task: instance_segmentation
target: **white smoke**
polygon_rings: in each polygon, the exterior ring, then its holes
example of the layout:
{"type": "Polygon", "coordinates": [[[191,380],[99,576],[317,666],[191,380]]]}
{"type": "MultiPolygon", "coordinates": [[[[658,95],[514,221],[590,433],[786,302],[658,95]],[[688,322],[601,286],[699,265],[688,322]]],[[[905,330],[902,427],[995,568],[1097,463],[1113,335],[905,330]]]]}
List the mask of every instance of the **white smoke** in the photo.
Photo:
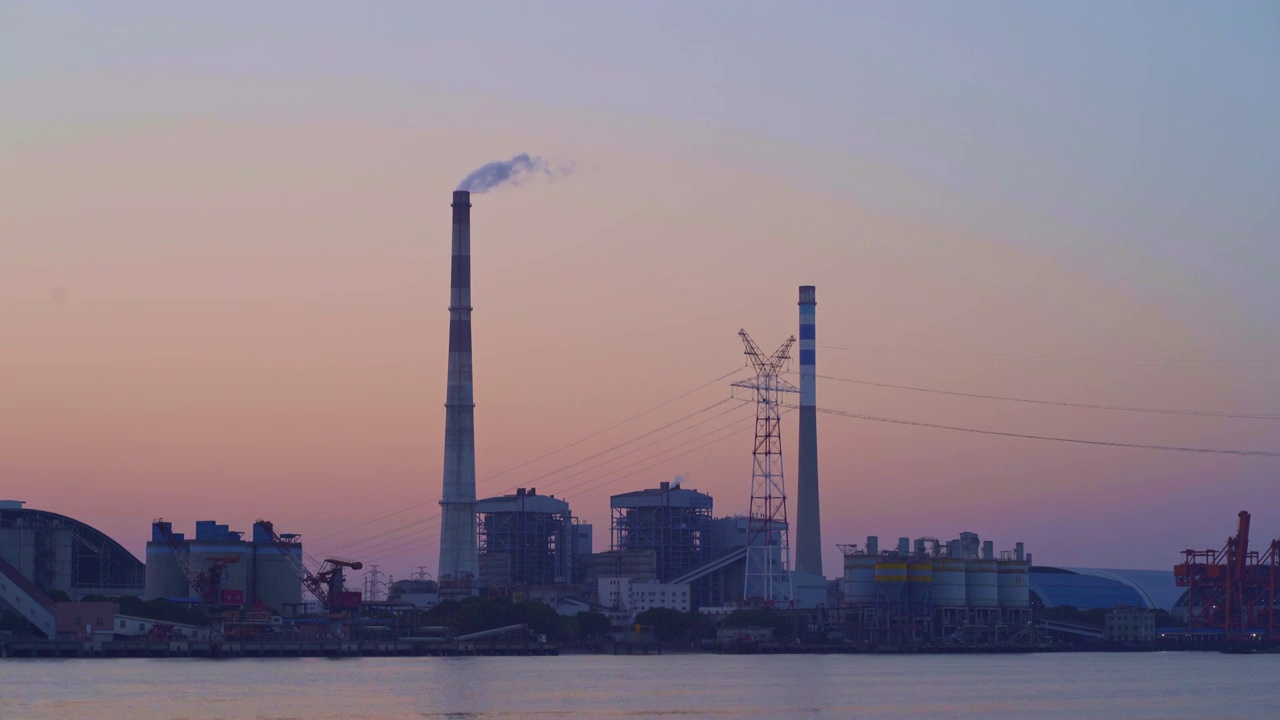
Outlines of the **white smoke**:
{"type": "Polygon", "coordinates": [[[554,167],[544,158],[521,153],[505,161],[497,161],[486,164],[470,173],[459,184],[456,190],[483,193],[502,186],[518,186],[535,177],[544,176],[553,180],[572,174],[574,168],[571,164],[554,167]]]}
{"type": "Polygon", "coordinates": [[[685,475],[677,475],[671,483],[671,488],[674,489],[679,488],[686,479],[685,475]]]}

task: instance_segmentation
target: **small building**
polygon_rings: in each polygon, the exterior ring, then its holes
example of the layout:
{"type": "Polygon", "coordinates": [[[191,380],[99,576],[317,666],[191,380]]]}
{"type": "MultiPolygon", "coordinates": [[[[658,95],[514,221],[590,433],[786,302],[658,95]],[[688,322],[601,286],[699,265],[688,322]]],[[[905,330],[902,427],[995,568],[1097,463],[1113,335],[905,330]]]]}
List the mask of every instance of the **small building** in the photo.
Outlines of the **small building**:
{"type": "Polygon", "coordinates": [[[406,603],[422,609],[426,609],[435,606],[439,601],[439,588],[436,581],[424,579],[397,580],[391,583],[388,592],[387,602],[397,602],[406,603]]]}
{"type": "Polygon", "coordinates": [[[57,638],[62,639],[72,639],[87,640],[92,639],[95,633],[112,632],[115,618],[119,613],[119,604],[112,602],[62,602],[56,605],[55,612],[57,638]]]}
{"type": "Polygon", "coordinates": [[[1104,618],[1104,641],[1109,642],[1132,643],[1147,643],[1154,642],[1156,634],[1155,627],[1155,615],[1153,611],[1136,607],[1124,607],[1114,609],[1107,612],[1104,618]]]}
{"type": "Polygon", "coordinates": [[[689,586],[685,584],[672,584],[649,581],[637,581],[623,577],[599,578],[598,593],[600,604],[610,609],[637,613],[656,608],[664,608],[687,612],[691,607],[689,586]]]}

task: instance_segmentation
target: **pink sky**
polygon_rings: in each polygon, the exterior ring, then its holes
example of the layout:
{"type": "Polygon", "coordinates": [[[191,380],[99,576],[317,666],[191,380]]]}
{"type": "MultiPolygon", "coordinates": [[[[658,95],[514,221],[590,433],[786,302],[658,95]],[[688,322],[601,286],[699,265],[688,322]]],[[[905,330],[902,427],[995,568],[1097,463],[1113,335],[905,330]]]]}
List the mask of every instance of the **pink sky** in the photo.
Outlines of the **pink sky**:
{"type": "MultiPolygon", "coordinates": [[[[473,275],[479,493],[499,494],[728,396],[724,382],[602,437],[487,482],[483,479],[638,412],[741,365],[740,327],[770,349],[796,330],[796,286],[817,285],[819,343],[937,351],[914,353],[818,348],[819,373],[881,382],[1076,402],[1261,412],[1280,412],[1274,287],[1264,281],[1275,254],[1225,253],[1212,268],[1142,223],[1174,210],[1137,197],[1117,219],[1014,202],[817,137],[753,128],[745,105],[725,114],[743,123],[717,129],[712,119],[523,98],[448,85],[410,91],[367,66],[361,76],[288,77],[156,65],[145,71],[43,70],[10,83],[25,109],[0,138],[0,495],[87,521],[141,555],[151,519],[163,516],[184,531],[207,517],[246,531],[257,517],[316,539],[416,503],[424,506],[307,547],[379,563],[396,577],[436,562],[435,532],[443,437],[451,189],[473,167],[526,150],[577,164],[571,178],[473,198],[473,275]],[[961,357],[959,353],[1114,359],[1118,362],[1050,362],[961,357]],[[422,531],[386,543],[413,520],[422,531]]],[[[976,531],[1003,549],[1023,540],[1041,564],[1163,568],[1185,547],[1222,544],[1239,509],[1251,509],[1261,535],[1280,536],[1276,460],[1087,447],[878,424],[823,415],[819,419],[825,569],[838,574],[837,542],[976,531]]],[[[1088,411],[943,397],[819,381],[820,406],[960,426],[1137,443],[1280,450],[1280,422],[1088,411]]],[[[718,515],[746,510],[752,439],[745,429],[733,438],[620,481],[569,497],[576,515],[596,526],[596,550],[606,549],[609,495],[688,475],[688,485],[715,495],[718,515]]],[[[1230,235],[1242,247],[1259,248],[1276,236],[1271,225],[1230,235]]],[[[717,425],[713,423],[615,463],[623,466],[717,425]]],[[[590,475],[553,483],[563,472],[532,483],[556,495],[590,475]]],[[[785,423],[788,482],[794,488],[794,422],[785,423]]],[[[661,94],[644,77],[619,79],[661,94]]]]}

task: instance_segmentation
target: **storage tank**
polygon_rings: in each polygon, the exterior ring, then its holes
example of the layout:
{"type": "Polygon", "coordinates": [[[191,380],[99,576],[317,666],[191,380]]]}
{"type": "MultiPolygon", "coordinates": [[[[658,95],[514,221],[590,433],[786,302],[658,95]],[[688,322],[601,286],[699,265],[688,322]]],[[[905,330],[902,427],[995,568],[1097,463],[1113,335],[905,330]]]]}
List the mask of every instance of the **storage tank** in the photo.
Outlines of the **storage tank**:
{"type": "Polygon", "coordinates": [[[876,557],[869,555],[846,555],[844,559],[845,604],[860,605],[874,604],[876,599],[876,557]]]}
{"type": "Polygon", "coordinates": [[[913,562],[908,565],[908,591],[912,604],[920,606],[929,607],[933,604],[931,590],[933,575],[933,565],[928,562],[913,562]]]}
{"type": "Polygon", "coordinates": [[[906,589],[908,578],[908,566],[906,562],[878,562],[874,567],[876,590],[880,602],[892,607],[901,606],[907,599],[906,589]]]}
{"type": "Polygon", "coordinates": [[[168,545],[162,542],[149,542],[146,546],[145,580],[144,599],[149,600],[160,598],[186,598],[192,595],[187,579],[168,545]]]}
{"type": "Polygon", "coordinates": [[[1023,561],[1011,560],[998,562],[998,599],[1000,608],[1029,608],[1028,562],[1023,561]]]}
{"type": "Polygon", "coordinates": [[[961,608],[966,607],[966,569],[964,560],[957,558],[939,558],[933,561],[932,586],[932,602],[935,607],[948,607],[961,608]]]}
{"type": "Polygon", "coordinates": [[[966,585],[967,605],[972,608],[995,608],[999,606],[998,584],[997,577],[997,562],[989,560],[968,560],[966,567],[966,585]]]}

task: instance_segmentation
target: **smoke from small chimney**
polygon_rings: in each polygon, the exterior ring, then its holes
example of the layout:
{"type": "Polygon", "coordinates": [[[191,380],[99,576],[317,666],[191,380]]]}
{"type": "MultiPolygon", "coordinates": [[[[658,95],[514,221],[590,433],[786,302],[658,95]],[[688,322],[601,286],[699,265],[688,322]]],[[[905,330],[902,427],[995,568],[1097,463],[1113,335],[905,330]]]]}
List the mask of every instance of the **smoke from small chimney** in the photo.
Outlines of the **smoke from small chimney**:
{"type": "Polygon", "coordinates": [[[521,153],[505,161],[497,161],[486,164],[468,174],[458,185],[457,190],[475,193],[483,193],[504,186],[518,186],[539,175],[543,175],[552,180],[567,176],[573,172],[573,165],[554,167],[544,158],[521,153]]]}

